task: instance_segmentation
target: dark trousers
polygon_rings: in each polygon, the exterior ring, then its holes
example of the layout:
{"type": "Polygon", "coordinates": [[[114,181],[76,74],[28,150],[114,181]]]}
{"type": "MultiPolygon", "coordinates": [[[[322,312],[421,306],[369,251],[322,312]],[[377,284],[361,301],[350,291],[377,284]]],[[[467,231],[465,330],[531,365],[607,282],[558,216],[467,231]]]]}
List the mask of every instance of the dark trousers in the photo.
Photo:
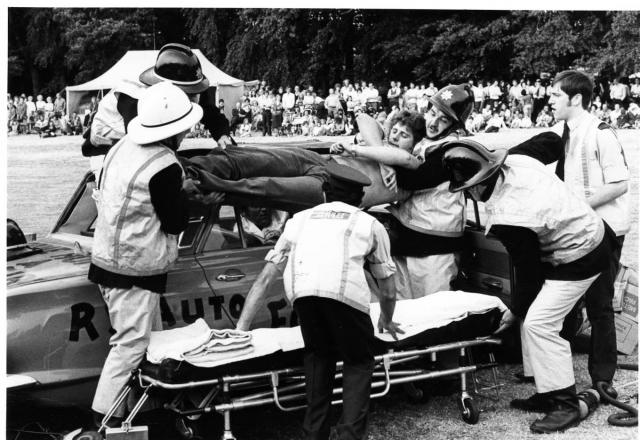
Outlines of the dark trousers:
{"type": "Polygon", "coordinates": [[[263,110],[262,113],[262,128],[263,136],[267,135],[271,136],[272,134],[272,115],[271,110],[263,110]]]}
{"type": "Polygon", "coordinates": [[[320,155],[312,151],[297,147],[279,148],[262,148],[229,146],[225,149],[214,149],[208,154],[188,159],[181,157],[181,162],[188,174],[200,181],[200,188],[206,192],[217,191],[226,193],[227,201],[232,202],[234,197],[247,198],[262,198],[261,203],[271,202],[275,206],[283,207],[288,206],[294,211],[302,207],[310,207],[324,202],[323,186],[328,179],[326,168],[326,160],[320,155]]]}
{"type": "Polygon", "coordinates": [[[306,382],[307,408],[303,424],[305,440],[323,440],[329,438],[330,430],[329,418],[336,367],[336,361],[343,360],[343,406],[342,415],[336,427],[337,438],[341,440],[365,439],[367,432],[367,424],[372,376],[374,365],[373,344],[374,332],[370,317],[366,314],[336,300],[317,297],[303,297],[294,301],[294,308],[298,316],[305,345],[304,365],[306,382]]]}
{"type": "Polygon", "coordinates": [[[612,302],[614,291],[614,283],[619,267],[619,261],[624,240],[624,236],[616,237],[607,224],[605,238],[610,240],[612,250],[608,270],[603,271],[586,292],[585,300],[587,315],[592,327],[589,353],[588,368],[593,383],[600,381],[610,382],[614,378],[617,362],[617,356],[616,335],[612,302]]]}

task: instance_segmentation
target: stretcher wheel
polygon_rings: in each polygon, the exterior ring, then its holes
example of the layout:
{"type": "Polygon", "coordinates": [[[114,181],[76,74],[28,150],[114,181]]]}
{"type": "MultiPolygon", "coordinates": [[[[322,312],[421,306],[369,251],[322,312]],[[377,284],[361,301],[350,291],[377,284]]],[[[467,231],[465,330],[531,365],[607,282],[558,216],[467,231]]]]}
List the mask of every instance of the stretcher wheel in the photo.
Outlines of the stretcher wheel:
{"type": "Polygon", "coordinates": [[[199,438],[195,424],[189,420],[180,416],[176,421],[175,426],[177,431],[182,438],[188,440],[192,439],[199,438]]]}
{"type": "Polygon", "coordinates": [[[480,411],[473,399],[469,397],[465,397],[465,398],[458,400],[458,402],[461,412],[461,416],[464,421],[469,424],[475,424],[479,421],[480,411]]]}
{"type": "Polygon", "coordinates": [[[427,382],[410,382],[403,385],[403,389],[407,396],[409,400],[413,403],[423,403],[427,402],[430,398],[431,394],[429,390],[429,386],[427,382]]]}

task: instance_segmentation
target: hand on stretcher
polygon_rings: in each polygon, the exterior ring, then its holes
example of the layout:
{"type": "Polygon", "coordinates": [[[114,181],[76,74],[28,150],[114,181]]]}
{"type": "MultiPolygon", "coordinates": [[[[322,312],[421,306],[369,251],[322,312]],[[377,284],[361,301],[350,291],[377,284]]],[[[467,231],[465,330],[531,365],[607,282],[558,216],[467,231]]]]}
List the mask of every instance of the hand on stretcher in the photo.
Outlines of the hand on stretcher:
{"type": "Polygon", "coordinates": [[[385,329],[392,336],[394,340],[398,341],[398,337],[397,334],[404,334],[405,332],[401,329],[399,324],[391,320],[387,319],[383,312],[381,313],[378,322],[378,329],[379,333],[383,333],[385,329]]]}
{"type": "Polygon", "coordinates": [[[514,324],[517,318],[508,308],[503,314],[500,323],[499,327],[494,333],[494,334],[498,334],[504,331],[510,327],[514,324]]]}

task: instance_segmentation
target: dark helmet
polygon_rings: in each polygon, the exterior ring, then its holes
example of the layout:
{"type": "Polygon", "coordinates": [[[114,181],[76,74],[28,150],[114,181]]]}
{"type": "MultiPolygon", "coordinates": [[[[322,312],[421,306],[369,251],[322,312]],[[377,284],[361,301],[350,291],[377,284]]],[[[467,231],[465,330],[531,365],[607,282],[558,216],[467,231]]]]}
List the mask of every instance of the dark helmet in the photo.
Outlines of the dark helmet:
{"type": "Polygon", "coordinates": [[[209,87],[209,82],[202,72],[201,64],[196,54],[187,46],[181,44],[171,43],[162,47],[159,52],[155,65],[146,70],[140,75],[139,80],[143,83],[150,86],[162,81],[169,81],[183,90],[186,94],[195,94],[205,92],[209,87]]]}
{"type": "Polygon", "coordinates": [[[461,84],[459,85],[449,85],[441,89],[434,95],[428,99],[430,103],[456,121],[458,126],[464,127],[465,122],[472,110],[474,101],[474,96],[471,88],[469,84],[461,84]]]}
{"type": "Polygon", "coordinates": [[[451,172],[449,191],[454,192],[461,191],[484,182],[490,178],[498,171],[505,160],[508,152],[507,149],[490,150],[478,142],[468,139],[459,139],[459,140],[448,142],[442,145],[442,148],[447,149],[443,157],[443,165],[451,172]]]}

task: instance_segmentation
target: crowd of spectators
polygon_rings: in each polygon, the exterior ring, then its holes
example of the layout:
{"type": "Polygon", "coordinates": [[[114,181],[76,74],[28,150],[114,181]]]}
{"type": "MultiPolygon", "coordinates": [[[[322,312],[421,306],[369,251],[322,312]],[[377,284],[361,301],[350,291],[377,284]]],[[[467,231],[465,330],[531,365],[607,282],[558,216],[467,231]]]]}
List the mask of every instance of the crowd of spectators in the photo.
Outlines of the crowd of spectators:
{"type": "MultiPolygon", "coordinates": [[[[255,88],[246,91],[239,101],[233,104],[230,126],[233,134],[239,138],[253,135],[272,136],[302,135],[307,136],[334,135],[349,135],[358,131],[355,116],[360,112],[367,112],[382,123],[397,110],[406,109],[425,112],[429,104],[428,98],[434,95],[438,90],[434,83],[402,85],[400,81],[391,81],[388,86],[377,87],[372,83],[364,81],[352,83],[349,79],[330,87],[326,94],[310,85],[305,88],[299,86],[271,87],[263,81],[255,88]]],[[[514,79],[508,84],[505,80],[483,81],[469,80],[469,84],[474,93],[474,109],[465,124],[469,132],[494,132],[504,128],[550,127],[556,123],[552,110],[548,104],[551,86],[546,78],[514,79]]],[[[605,85],[599,81],[590,110],[604,121],[617,128],[640,128],[640,78],[636,78],[630,86],[615,79],[605,85]]]]}
{"type": "MultiPolygon", "coordinates": [[[[7,108],[8,120],[7,127],[9,135],[28,134],[36,134],[42,137],[51,137],[63,135],[80,135],[86,127],[89,119],[90,109],[82,116],[77,113],[68,114],[65,99],[59,93],[55,94],[55,99],[50,96],[37,95],[35,102],[32,95],[28,96],[24,94],[12,96],[7,94],[7,108]]],[[[92,103],[97,109],[97,100],[94,96],[92,103]]]]}
{"type": "MultiPolygon", "coordinates": [[[[329,88],[326,93],[311,86],[288,86],[272,87],[263,81],[255,87],[246,89],[244,95],[236,102],[227,104],[232,106],[229,123],[232,135],[240,138],[258,135],[267,136],[284,136],[299,135],[306,136],[351,135],[357,133],[356,115],[361,112],[368,113],[382,123],[398,110],[405,109],[426,112],[429,100],[438,90],[433,81],[427,85],[411,83],[404,85],[399,81],[392,81],[387,85],[375,85],[370,82],[344,80],[329,88]]],[[[514,79],[509,83],[504,80],[483,81],[469,80],[469,85],[474,94],[474,108],[465,124],[469,132],[493,132],[506,128],[550,127],[555,124],[552,110],[548,103],[551,87],[547,77],[514,79]]],[[[43,137],[81,134],[90,120],[90,116],[97,108],[97,97],[92,97],[91,102],[81,115],[77,113],[67,114],[65,99],[58,93],[55,97],[38,95],[34,103],[33,96],[8,96],[8,134],[37,134],[43,137]]],[[[590,110],[596,116],[616,128],[640,128],[640,78],[635,78],[630,86],[617,79],[608,82],[598,80],[590,110]]],[[[190,137],[208,137],[205,128],[199,123],[191,132],[190,137]]],[[[217,104],[221,112],[229,110],[221,99],[217,104]]]]}

